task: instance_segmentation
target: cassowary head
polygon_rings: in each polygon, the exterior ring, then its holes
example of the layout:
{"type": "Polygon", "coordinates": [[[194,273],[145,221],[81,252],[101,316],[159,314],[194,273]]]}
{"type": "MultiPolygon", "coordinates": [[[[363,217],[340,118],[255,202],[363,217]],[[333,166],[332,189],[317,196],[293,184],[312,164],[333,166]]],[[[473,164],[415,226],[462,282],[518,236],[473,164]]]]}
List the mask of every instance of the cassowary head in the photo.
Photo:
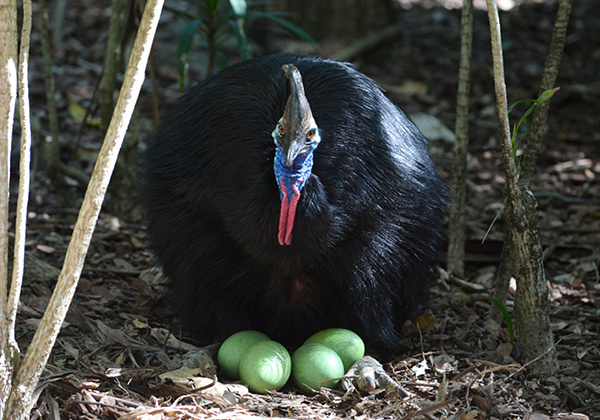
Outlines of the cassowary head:
{"type": "Polygon", "coordinates": [[[300,71],[292,64],[284,64],[282,69],[289,81],[291,93],[287,101],[283,115],[277,124],[272,134],[276,147],[274,170],[278,186],[280,191],[281,207],[278,238],[280,245],[290,245],[297,204],[300,197],[300,192],[311,174],[313,163],[313,152],[320,141],[320,134],[306,97],[300,71]]]}

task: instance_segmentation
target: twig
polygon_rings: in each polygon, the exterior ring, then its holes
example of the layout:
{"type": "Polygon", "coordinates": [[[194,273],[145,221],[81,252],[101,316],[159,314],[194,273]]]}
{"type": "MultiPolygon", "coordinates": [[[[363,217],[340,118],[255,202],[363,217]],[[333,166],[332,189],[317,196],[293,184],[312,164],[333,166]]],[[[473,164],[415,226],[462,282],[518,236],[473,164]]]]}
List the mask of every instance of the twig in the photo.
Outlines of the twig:
{"type": "Polygon", "coordinates": [[[526,367],[536,362],[540,359],[547,355],[549,352],[553,351],[556,347],[563,339],[562,337],[557,341],[552,345],[553,346],[548,347],[545,351],[535,358],[529,361],[516,371],[512,373],[508,376],[504,378],[502,382],[506,382],[509,379],[523,371],[526,367]]]}
{"type": "Polygon", "coordinates": [[[80,404],[99,406],[103,407],[107,407],[115,409],[117,411],[124,411],[124,408],[114,404],[95,401],[80,400],[80,399],[76,400],[72,399],[74,400],[70,400],[71,403],[80,404]]]}
{"type": "MultiPolygon", "coordinates": [[[[130,406],[133,407],[142,407],[145,405],[144,404],[140,402],[136,402],[111,395],[110,398],[124,405],[130,406]]],[[[87,392],[92,396],[99,398],[102,398],[107,396],[103,394],[102,393],[89,390],[87,392]]]]}
{"type": "Polygon", "coordinates": [[[454,382],[466,375],[468,373],[476,369],[476,366],[474,365],[470,365],[470,366],[466,368],[462,371],[460,372],[451,379],[451,382],[454,382]]]}
{"type": "Polygon", "coordinates": [[[520,366],[519,364],[515,363],[514,364],[502,365],[492,362],[479,359],[474,359],[473,362],[481,363],[492,368],[486,369],[479,374],[478,376],[488,373],[494,372],[500,370],[507,370],[511,372],[515,373],[520,366]]]}
{"type": "Polygon", "coordinates": [[[458,399],[455,397],[447,401],[440,402],[434,405],[417,411],[404,416],[401,420],[406,420],[414,418],[420,416],[425,415],[432,412],[445,407],[448,407],[458,399]]]}

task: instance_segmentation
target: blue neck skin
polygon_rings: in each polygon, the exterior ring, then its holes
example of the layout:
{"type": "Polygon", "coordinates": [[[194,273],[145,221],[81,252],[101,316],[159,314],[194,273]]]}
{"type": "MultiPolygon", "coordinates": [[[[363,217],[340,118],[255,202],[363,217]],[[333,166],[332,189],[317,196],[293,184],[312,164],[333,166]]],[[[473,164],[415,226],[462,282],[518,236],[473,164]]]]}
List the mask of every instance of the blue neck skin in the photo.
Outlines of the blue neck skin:
{"type": "Polygon", "coordinates": [[[289,203],[294,195],[294,190],[301,191],[307,180],[312,175],[313,159],[313,150],[310,150],[296,157],[291,167],[286,166],[286,157],[281,148],[277,147],[274,162],[274,169],[276,180],[280,190],[280,199],[283,200],[286,195],[289,203]],[[285,189],[285,195],[282,189],[282,182],[285,189]]]}

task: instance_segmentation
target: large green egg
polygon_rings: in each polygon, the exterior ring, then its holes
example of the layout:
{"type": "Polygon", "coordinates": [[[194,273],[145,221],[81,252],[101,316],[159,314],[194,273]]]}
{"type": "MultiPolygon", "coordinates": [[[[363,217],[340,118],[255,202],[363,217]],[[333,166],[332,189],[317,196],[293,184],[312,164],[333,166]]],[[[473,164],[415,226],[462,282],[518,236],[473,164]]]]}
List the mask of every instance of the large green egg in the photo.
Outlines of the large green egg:
{"type": "Polygon", "coordinates": [[[236,333],[227,338],[222,344],[218,352],[217,359],[220,369],[230,378],[235,380],[240,379],[239,368],[240,362],[242,357],[251,346],[260,341],[269,340],[269,337],[265,334],[258,331],[250,330],[244,330],[236,333]]]}
{"type": "Polygon", "coordinates": [[[320,331],[316,333],[306,340],[304,344],[312,343],[316,343],[324,345],[330,348],[336,352],[342,360],[344,367],[346,373],[354,363],[364,357],[365,351],[365,345],[363,341],[357,334],[350,330],[341,328],[331,328],[320,331]]]}
{"type": "Polygon", "coordinates": [[[290,376],[292,368],[292,364],[290,356],[287,350],[280,344],[271,340],[264,340],[256,343],[247,349],[240,362],[239,369],[241,380],[245,384],[254,392],[261,393],[265,393],[270,390],[278,390],[285,385],[290,376]]]}
{"type": "Polygon", "coordinates": [[[334,350],[324,345],[316,343],[309,343],[303,345],[293,353],[292,358],[293,371],[292,372],[292,377],[295,384],[301,391],[308,394],[312,393],[311,389],[317,390],[321,387],[334,388],[338,385],[339,380],[327,382],[320,384],[324,381],[344,376],[344,366],[342,360],[334,350]]]}

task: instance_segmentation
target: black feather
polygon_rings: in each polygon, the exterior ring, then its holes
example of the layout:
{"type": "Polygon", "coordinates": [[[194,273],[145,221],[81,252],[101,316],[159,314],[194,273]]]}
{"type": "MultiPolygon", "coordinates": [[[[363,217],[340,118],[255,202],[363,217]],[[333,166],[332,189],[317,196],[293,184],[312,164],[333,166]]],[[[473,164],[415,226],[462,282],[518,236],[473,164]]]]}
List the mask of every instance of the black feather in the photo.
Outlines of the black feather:
{"type": "Polygon", "coordinates": [[[402,111],[390,102],[370,79],[343,63],[308,56],[281,54],[238,63],[208,78],[182,97],[149,144],[142,160],[142,194],[147,212],[150,244],[169,279],[184,323],[204,344],[244,329],[256,329],[285,344],[296,345],[320,329],[337,326],[352,329],[372,345],[391,352],[399,348],[399,328],[426,297],[443,238],[445,207],[445,188],[433,166],[424,138],[402,111]],[[281,246],[277,241],[280,197],[273,171],[275,148],[271,134],[282,114],[289,94],[289,84],[280,66],[292,62],[301,72],[307,97],[321,135],[321,142],[315,150],[313,174],[306,183],[299,200],[291,246],[281,246]]]}

